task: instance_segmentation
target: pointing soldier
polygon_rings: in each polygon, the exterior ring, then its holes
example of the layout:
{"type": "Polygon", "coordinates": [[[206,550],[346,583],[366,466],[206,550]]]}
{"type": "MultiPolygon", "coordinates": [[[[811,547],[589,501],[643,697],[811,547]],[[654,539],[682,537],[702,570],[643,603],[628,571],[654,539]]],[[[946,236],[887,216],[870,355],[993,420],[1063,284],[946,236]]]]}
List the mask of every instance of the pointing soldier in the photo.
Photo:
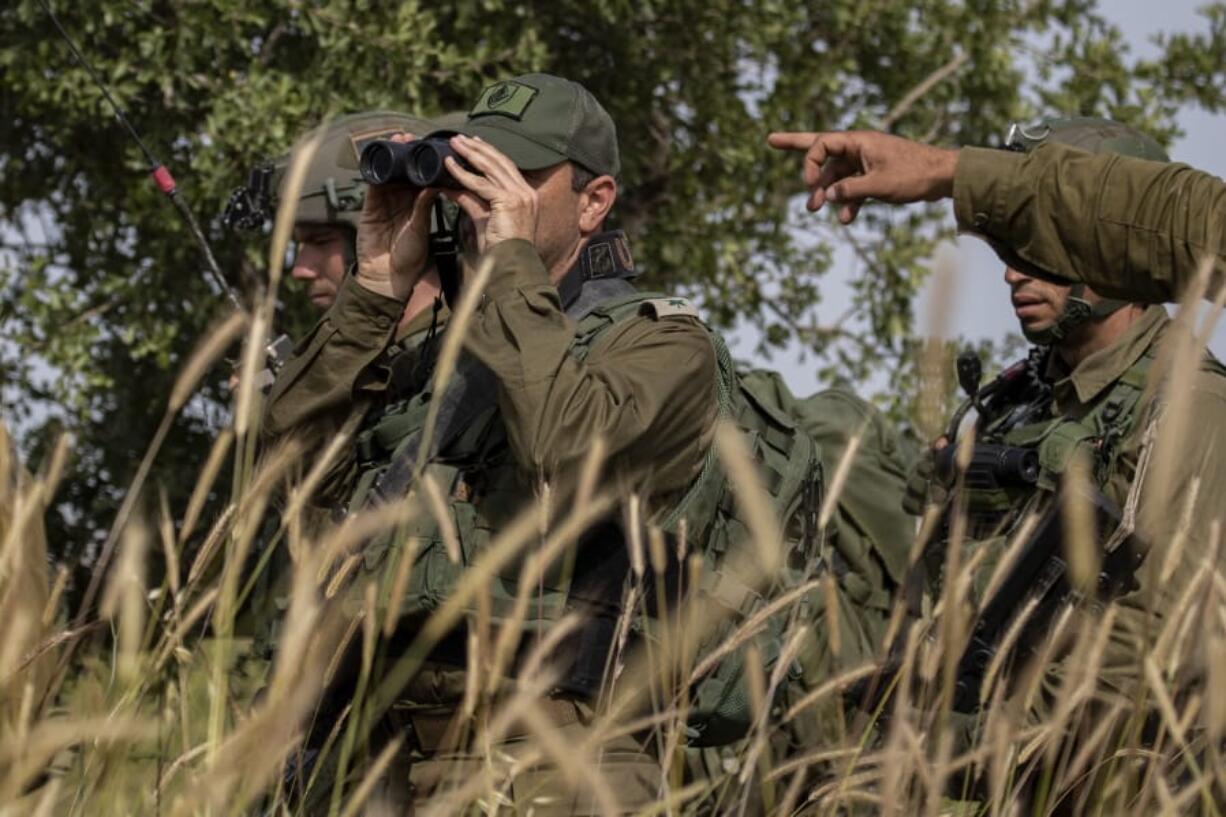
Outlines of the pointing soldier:
{"type": "MultiPolygon", "coordinates": [[[[1166,154],[1149,137],[1112,121],[1084,118],[1051,120],[1011,132],[1006,151],[934,149],[880,133],[771,134],[774,147],[804,151],[811,210],[835,203],[842,222],[851,222],[867,197],[897,204],[953,196],[959,226],[985,237],[1006,264],[1004,277],[1022,331],[1035,346],[1029,357],[981,388],[976,361],[960,361],[959,374],[978,416],[968,429],[957,414],[950,433],[973,434],[973,452],[957,489],[965,506],[967,558],[976,559],[971,592],[977,610],[969,645],[959,662],[954,708],[974,713],[986,669],[1008,628],[1019,621],[1018,649],[1032,649],[1047,635],[1042,626],[1067,596],[1051,592],[1050,575],[1062,587],[1070,584],[1062,510],[1074,469],[1083,474],[1098,507],[1100,592],[1118,602],[1118,615],[1097,676],[1098,700],[1126,699],[1138,689],[1139,656],[1149,655],[1153,639],[1204,561],[1213,555],[1226,479],[1226,367],[1204,352],[1186,395],[1188,428],[1172,429],[1163,374],[1154,365],[1171,323],[1164,309],[1139,299],[1170,297],[1199,261],[1189,238],[1203,248],[1208,216],[1175,205],[1193,191],[1173,191],[1159,203],[1145,201],[1150,186],[1179,179],[1202,198],[1213,186],[1184,167],[1166,164],[1166,154]],[[1137,531],[1109,549],[1109,534],[1129,534],[1124,508],[1136,511],[1137,531]],[[1160,485],[1146,466],[1151,453],[1171,464],[1160,485]],[[1012,545],[1021,547],[1000,579],[992,569],[1012,545]],[[1041,602],[1034,613],[1019,613],[1031,597],[1041,602]],[[1137,228],[1161,224],[1166,232],[1156,235],[1137,228]],[[1186,244],[1172,239],[1171,229],[1182,232],[1186,244]],[[1156,440],[1168,450],[1151,452],[1156,440]]],[[[959,472],[948,444],[915,475],[912,511],[937,498],[946,504],[959,472]]],[[[946,531],[927,552],[928,575],[940,583],[946,531]]]]}
{"type": "Polygon", "coordinates": [[[1154,303],[1175,300],[1192,279],[1206,256],[1213,261],[1212,295],[1226,275],[1226,182],[1186,165],[1109,153],[1091,153],[1053,142],[1024,153],[972,147],[945,150],[876,131],[816,133],[774,133],[769,143],[776,148],[804,152],[805,183],[812,189],[808,205],[814,211],[829,203],[836,205],[841,222],[850,223],[868,198],[895,204],[952,198],[958,227],[1008,245],[1034,265],[1068,281],[1087,284],[1106,296],[1154,303]]]}

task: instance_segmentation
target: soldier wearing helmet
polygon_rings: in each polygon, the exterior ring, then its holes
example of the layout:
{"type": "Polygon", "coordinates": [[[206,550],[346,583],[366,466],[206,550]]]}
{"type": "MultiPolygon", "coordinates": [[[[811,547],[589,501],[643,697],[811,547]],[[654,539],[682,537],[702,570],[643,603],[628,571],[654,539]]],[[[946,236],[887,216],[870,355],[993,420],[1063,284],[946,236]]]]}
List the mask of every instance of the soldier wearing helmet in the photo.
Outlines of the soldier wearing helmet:
{"type": "MultiPolygon", "coordinates": [[[[1005,279],[1012,291],[1014,308],[1024,334],[1032,343],[1059,348],[1064,359],[1084,357],[1085,353],[1116,335],[1116,330],[1134,321],[1145,306],[1102,296],[1080,283],[1067,285],[1021,257],[1003,242],[987,237],[988,242],[1006,264],[1005,279]]],[[[1042,143],[1060,144],[1095,153],[1109,153],[1161,162],[1169,162],[1166,152],[1148,136],[1115,122],[1089,117],[1046,120],[1033,127],[1013,126],[1006,138],[1006,148],[1025,153],[1042,143]]]]}
{"type": "MultiPolygon", "coordinates": [[[[975,396],[974,446],[980,451],[1031,453],[1032,466],[1023,479],[980,480],[981,474],[967,472],[965,491],[972,549],[987,547],[990,565],[1028,516],[1048,506],[1079,462],[1093,486],[1115,509],[1136,508],[1138,528],[1135,574],[1121,581],[1121,619],[1126,629],[1142,633],[1145,614],[1168,610],[1210,549],[1220,496],[1226,489],[1226,459],[1211,453],[1226,443],[1226,369],[1207,351],[1190,383],[1190,427],[1180,440],[1161,431],[1168,397],[1155,377],[1164,378],[1155,363],[1172,324],[1163,306],[1107,298],[1084,284],[1064,281],[1026,258],[1017,245],[987,239],[1006,264],[1004,278],[1023,333],[1035,345],[1026,360],[1010,368],[975,396]],[[1153,484],[1143,464],[1155,438],[1178,448],[1164,485],[1153,484]],[[1158,585],[1150,560],[1167,564],[1171,581],[1158,585]],[[1182,537],[1185,557],[1172,564],[1167,557],[1168,548],[1182,537]]],[[[1151,138],[1129,127],[1100,118],[1049,119],[1029,128],[1012,127],[1005,147],[1025,153],[1047,144],[1064,144],[1081,151],[1167,162],[1168,156],[1151,138]]],[[[1131,686],[1127,676],[1135,671],[1135,651],[1107,652],[1101,680],[1118,692],[1131,686]]],[[[939,465],[924,475],[930,495],[945,496],[957,471],[939,465]]],[[[948,437],[972,432],[952,422],[948,437]]],[[[928,573],[938,575],[940,567],[933,563],[928,573]]]]}
{"type": "MultiPolygon", "coordinates": [[[[980,148],[940,149],[877,132],[775,133],[768,140],[774,148],[803,152],[811,211],[832,202],[842,223],[851,223],[868,198],[895,204],[952,198],[959,227],[988,241],[1006,264],[1006,280],[1024,334],[1037,345],[1029,369],[1051,395],[1035,404],[1033,418],[1076,418],[1083,425],[1096,422],[1110,405],[1110,428],[1087,429],[1078,444],[1099,441],[1110,431],[1113,443],[1096,447],[1101,482],[1115,501],[1128,500],[1144,431],[1161,414],[1157,388],[1122,399],[1118,391],[1130,383],[1146,386],[1155,352],[1169,325],[1165,311],[1135,299],[1161,300],[1173,294],[1172,278],[1187,278],[1185,255],[1192,243],[1212,252],[1219,243],[1194,230],[1194,202],[1210,203],[1213,193],[1185,167],[1169,164],[1165,152],[1148,136],[1115,122],[1092,118],[1049,119],[1034,126],[1011,128],[1004,151],[980,148]],[[1188,196],[1177,195],[1177,183],[1188,186],[1188,196]]],[[[1181,517],[1192,520],[1187,540],[1204,546],[1211,525],[1220,519],[1214,501],[1226,487],[1226,458],[1207,454],[1226,445],[1226,379],[1218,362],[1207,355],[1191,386],[1189,407],[1197,433],[1183,435],[1167,484],[1138,490],[1145,537],[1153,549],[1171,540],[1181,517]]],[[[991,434],[1010,435],[1016,416],[994,427],[980,419],[975,439],[991,434]]],[[[1199,561],[1194,550],[1182,561],[1189,567],[1199,561]]],[[[1177,585],[1169,582],[1158,594],[1164,597],[1177,585]]]]}
{"type": "MultiPolygon", "coordinates": [[[[232,193],[222,220],[231,230],[262,231],[281,206],[294,205],[293,248],[288,275],[303,286],[312,306],[326,315],[345,308],[337,295],[356,260],[356,238],[367,190],[359,169],[360,152],[367,143],[401,134],[426,134],[455,119],[446,115],[435,122],[396,112],[376,111],[344,115],[324,124],[296,202],[283,201],[292,153],[254,167],[247,184],[232,193]]],[[[268,562],[238,618],[235,668],[229,683],[238,701],[252,702],[264,687],[277,646],[291,572],[289,560],[281,552],[268,562]]],[[[409,395],[421,387],[427,372],[421,362],[436,350],[431,342],[439,337],[447,317],[438,270],[433,259],[405,302],[397,322],[389,320],[386,329],[396,324],[386,359],[389,382],[409,395]]],[[[311,440],[330,439],[351,415],[359,416],[379,400],[377,395],[364,394],[359,399],[348,393],[336,393],[298,430],[311,440]]],[[[334,522],[327,509],[310,506],[301,515],[302,530],[314,536],[334,522]]],[[[286,770],[287,779],[296,785],[302,784],[300,758],[286,770]]],[[[270,371],[267,376],[274,398],[278,387],[270,371]]],[[[275,518],[264,528],[274,540],[275,518]]]]}
{"type": "MultiPolygon", "coordinates": [[[[308,298],[318,311],[327,310],[333,304],[345,275],[356,260],[356,233],[366,192],[359,170],[360,150],[369,142],[399,133],[424,134],[446,126],[455,116],[429,120],[397,112],[373,111],[344,115],[322,126],[325,130],[308,167],[295,210],[292,260],[288,270],[290,277],[304,286],[308,298]]],[[[291,155],[287,154],[252,170],[248,184],[232,193],[223,220],[229,227],[248,230],[261,229],[281,205],[291,155]]],[[[436,270],[425,275],[407,304],[400,326],[400,336],[415,335],[426,328],[424,320],[413,322],[438,296],[440,289],[436,270]]]]}
{"type": "MultiPolygon", "coordinates": [[[[1152,235],[1120,229],[1121,246],[1089,248],[1087,239],[1061,243],[1058,236],[1094,229],[1093,219],[1128,209],[1122,201],[1145,196],[1145,188],[1108,184],[1105,174],[1094,186],[1079,182],[1076,168],[1039,179],[1020,175],[1023,165],[1083,166],[1093,158],[1159,169],[1169,159],[1153,140],[1134,129],[1100,118],[1053,119],[1010,130],[1005,147],[1019,155],[987,149],[941,150],[880,133],[773,134],[772,146],[806,152],[806,181],[812,189],[811,210],[833,201],[844,224],[853,220],[868,197],[897,204],[953,196],[959,226],[987,240],[1005,264],[1004,278],[1022,331],[1034,345],[1028,357],[985,385],[979,385],[977,359],[959,359],[959,377],[970,396],[910,483],[909,510],[941,505],[946,523],[926,552],[926,574],[939,589],[954,521],[965,511],[962,563],[975,562],[970,593],[974,611],[972,643],[959,661],[954,706],[969,714],[980,705],[981,684],[963,684],[964,675],[978,682],[1001,648],[1027,652],[1041,648],[1049,633],[1025,624],[1050,577],[1067,587],[1066,542],[1058,521],[1049,530],[1054,549],[1030,548],[1044,533],[1044,519],[1062,519],[1061,497],[1072,484],[1083,484],[1100,510],[1089,578],[1099,582],[1099,595],[1118,604],[1109,641],[1096,672],[1094,697],[1100,701],[1125,700],[1145,684],[1136,671],[1200,567],[1214,552],[1226,469],[1226,368],[1206,352],[1179,395],[1187,413],[1172,411],[1168,366],[1156,365],[1164,339],[1172,335],[1171,322],[1162,306],[1116,299],[1081,282],[1145,277],[1151,271],[1131,265],[1140,247],[1150,247],[1146,262],[1161,265],[1152,235]],[[988,618],[997,618],[1017,641],[977,641],[988,618]],[[974,444],[969,460],[955,461],[951,441],[959,436],[974,444]],[[1100,258],[1116,258],[1126,269],[1090,268],[1100,258]],[[1012,580],[1029,569],[1035,576],[1031,585],[1012,580]],[[1156,480],[1150,455],[1166,464],[1156,480]],[[1115,558],[1120,540],[1129,545],[1124,558],[1115,558]],[[1056,213],[1067,221],[1052,229],[1056,213]],[[974,423],[961,422],[974,408],[974,423]],[[995,571],[1008,553],[1009,565],[995,571]]],[[[970,741],[982,715],[961,722],[970,741]]],[[[1064,675],[1062,662],[1049,666],[1048,682],[1064,675]]],[[[1031,698],[1039,709],[1051,698],[1031,698]]]]}
{"type": "MultiPolygon", "coordinates": [[[[1114,122],[1053,119],[1009,134],[1007,151],[984,148],[941,149],[880,132],[772,133],[771,146],[802,153],[811,211],[833,204],[840,222],[850,224],[868,199],[895,204],[951,198],[958,228],[988,240],[1005,261],[1013,301],[1025,333],[1039,344],[1028,359],[981,388],[974,357],[959,358],[959,378],[972,394],[949,427],[974,444],[967,468],[946,444],[912,480],[912,507],[927,499],[957,519],[965,501],[971,525],[962,540],[973,564],[971,636],[956,669],[999,667],[1004,640],[982,640],[981,623],[994,619],[1011,645],[1046,647],[1061,628],[1051,616],[1046,632],[1033,627],[1035,599],[1056,597],[1064,614],[1069,588],[1064,534],[1063,473],[1071,461],[1084,463],[1096,507],[1097,548],[1071,548],[1081,559],[1082,591],[1116,602],[1101,654],[1074,653],[1087,658],[1078,714],[1060,713],[1058,739],[1066,748],[1096,729],[1103,746],[1147,740],[1157,716],[1144,702],[1151,693],[1138,670],[1154,660],[1158,634],[1191,623],[1186,602],[1199,569],[1222,565],[1215,529],[1222,521],[1221,498],[1226,490],[1226,373],[1214,358],[1190,343],[1184,366],[1153,365],[1163,339],[1177,337],[1163,309],[1139,304],[1176,298],[1206,259],[1213,265],[1210,296],[1222,285],[1225,188],[1220,179],[1168,161],[1149,138],[1114,122]],[[1055,547],[1049,558],[1033,559],[1037,528],[1047,522],[1055,547]],[[996,572],[994,564],[1012,533],[1009,564],[996,572]],[[949,494],[949,472],[936,474],[951,462],[963,475],[949,494]],[[978,416],[973,430],[960,422],[972,406],[978,416]],[[1032,583],[1012,581],[1029,570],[1032,583]],[[1115,505],[1116,513],[1103,515],[1104,502],[1115,505]],[[1118,741],[1100,729],[1119,728],[1118,741]]],[[[1173,699],[1204,695],[1202,667],[1214,659],[1213,644],[1192,641],[1180,672],[1163,678],[1173,699]]],[[[1041,664],[1044,693],[1053,692],[1070,661],[1041,664]]],[[[1028,694],[1014,699],[1042,710],[1054,697],[1028,694]]],[[[1086,604],[1093,623],[1109,621],[1099,606],[1086,604]]],[[[1087,775],[1087,790],[1111,784],[1097,775],[1087,775]]],[[[984,716],[979,712],[962,737],[972,739],[984,716]]],[[[979,706],[983,685],[968,690],[971,706],[979,706]]],[[[927,574],[940,578],[944,567],[933,557],[927,574]]],[[[1031,722],[1044,721],[1044,712],[1030,712],[1031,722]]]]}

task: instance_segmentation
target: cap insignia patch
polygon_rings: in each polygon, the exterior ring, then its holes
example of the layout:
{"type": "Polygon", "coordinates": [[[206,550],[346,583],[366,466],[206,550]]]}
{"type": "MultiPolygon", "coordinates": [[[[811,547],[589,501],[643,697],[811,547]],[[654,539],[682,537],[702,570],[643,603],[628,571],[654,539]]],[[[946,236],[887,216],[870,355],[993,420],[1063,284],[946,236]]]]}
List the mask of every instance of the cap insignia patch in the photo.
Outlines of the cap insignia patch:
{"type": "Polygon", "coordinates": [[[521,119],[525,111],[539,92],[537,88],[515,81],[502,81],[486,88],[469,114],[470,118],[488,115],[501,115],[516,119],[521,119]]]}

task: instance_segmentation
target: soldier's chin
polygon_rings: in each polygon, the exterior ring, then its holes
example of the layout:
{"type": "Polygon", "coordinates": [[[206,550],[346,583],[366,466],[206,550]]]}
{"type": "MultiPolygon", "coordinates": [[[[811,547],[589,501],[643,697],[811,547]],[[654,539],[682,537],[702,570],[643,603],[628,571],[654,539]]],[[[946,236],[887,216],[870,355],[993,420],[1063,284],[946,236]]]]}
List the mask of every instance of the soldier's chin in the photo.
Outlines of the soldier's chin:
{"type": "Polygon", "coordinates": [[[1047,321],[1029,321],[1021,320],[1020,325],[1021,331],[1026,340],[1032,344],[1045,345],[1049,342],[1050,338],[1049,334],[1055,322],[1047,321]]]}

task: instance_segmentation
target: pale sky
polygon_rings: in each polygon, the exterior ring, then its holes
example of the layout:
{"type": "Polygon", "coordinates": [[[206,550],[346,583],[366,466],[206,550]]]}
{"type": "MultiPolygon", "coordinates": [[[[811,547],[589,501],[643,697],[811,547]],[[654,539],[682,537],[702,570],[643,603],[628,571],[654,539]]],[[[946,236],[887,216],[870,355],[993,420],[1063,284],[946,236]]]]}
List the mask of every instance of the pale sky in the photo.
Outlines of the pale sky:
{"type": "MultiPolygon", "coordinates": [[[[980,240],[972,238],[960,238],[952,255],[956,278],[953,301],[946,311],[949,321],[942,334],[972,339],[1003,337],[1017,328],[1003,280],[1003,265],[980,240]]],[[[1135,57],[1153,56],[1157,50],[1150,41],[1157,32],[1204,31],[1206,21],[1194,13],[1205,0],[1163,0],[1160,14],[1155,14],[1155,4],[1149,0],[1102,0],[1101,10],[1121,27],[1135,57]]],[[[1226,178],[1226,116],[1208,114],[1197,108],[1185,108],[1177,119],[1186,135],[1171,147],[1172,158],[1226,178]]],[[[754,358],[755,363],[782,371],[794,392],[803,395],[820,388],[812,355],[802,362],[800,349],[793,349],[768,361],[754,358]]],[[[840,268],[832,269],[824,281],[824,301],[821,312],[840,313],[843,308],[835,301],[842,282],[859,273],[849,253],[836,253],[840,268]]],[[[753,337],[741,332],[731,347],[738,356],[753,357],[753,337]]],[[[1219,327],[1210,346],[1218,357],[1226,359],[1226,325],[1219,327]]],[[[924,292],[916,303],[917,326],[923,331],[928,310],[924,292]]],[[[882,386],[875,383],[866,385],[862,392],[866,397],[882,386]]]]}

